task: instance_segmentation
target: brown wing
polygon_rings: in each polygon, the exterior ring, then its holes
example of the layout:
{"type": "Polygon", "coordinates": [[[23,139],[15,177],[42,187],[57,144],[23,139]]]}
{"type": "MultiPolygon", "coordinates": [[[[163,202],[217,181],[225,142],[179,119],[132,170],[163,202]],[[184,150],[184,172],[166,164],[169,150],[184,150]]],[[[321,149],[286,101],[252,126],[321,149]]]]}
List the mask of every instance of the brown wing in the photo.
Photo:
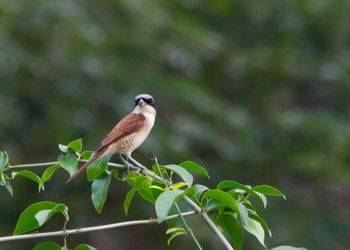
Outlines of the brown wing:
{"type": "Polygon", "coordinates": [[[100,158],[100,157],[110,144],[138,130],[142,127],[145,120],[145,117],[141,114],[137,114],[131,113],[120,121],[104,139],[101,143],[99,148],[96,151],[92,159],[82,165],[74,175],[68,179],[67,183],[71,181],[73,179],[83,170],[89,165],[96,160],[100,158]]]}
{"type": "Polygon", "coordinates": [[[132,113],[125,117],[119,122],[116,125],[106,137],[104,138],[99,147],[96,151],[96,153],[103,151],[107,147],[114,142],[138,130],[142,127],[145,120],[145,118],[142,114],[138,114],[132,113]]]}

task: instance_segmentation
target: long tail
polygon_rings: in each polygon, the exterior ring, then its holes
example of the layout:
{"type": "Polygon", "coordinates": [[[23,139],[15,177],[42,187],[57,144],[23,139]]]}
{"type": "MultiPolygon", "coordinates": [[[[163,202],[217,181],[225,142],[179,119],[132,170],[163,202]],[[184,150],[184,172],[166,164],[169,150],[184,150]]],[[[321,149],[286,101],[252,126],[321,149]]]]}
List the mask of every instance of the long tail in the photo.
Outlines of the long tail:
{"type": "Polygon", "coordinates": [[[77,171],[78,172],[74,173],[75,174],[71,176],[66,182],[67,183],[69,183],[71,181],[78,175],[87,167],[92,163],[100,158],[98,157],[100,156],[96,155],[95,156],[82,165],[77,171]]]}

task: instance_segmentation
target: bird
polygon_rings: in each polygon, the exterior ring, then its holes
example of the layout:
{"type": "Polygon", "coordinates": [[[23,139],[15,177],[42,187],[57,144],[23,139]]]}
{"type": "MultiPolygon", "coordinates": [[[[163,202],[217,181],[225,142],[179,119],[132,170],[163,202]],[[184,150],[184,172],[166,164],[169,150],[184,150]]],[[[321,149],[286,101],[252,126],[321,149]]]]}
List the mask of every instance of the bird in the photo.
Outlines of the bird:
{"type": "Polygon", "coordinates": [[[156,114],[156,107],[154,99],[150,94],[139,94],[134,98],[135,104],[133,111],[118,122],[102,141],[96,151],[92,155],[89,160],[80,167],[67,181],[67,183],[72,180],[87,167],[95,161],[107,156],[111,156],[117,153],[126,164],[131,157],[132,152],[136,149],[145,141],[154,125],[156,114]],[[125,161],[122,155],[127,157],[127,161],[125,161]]]}

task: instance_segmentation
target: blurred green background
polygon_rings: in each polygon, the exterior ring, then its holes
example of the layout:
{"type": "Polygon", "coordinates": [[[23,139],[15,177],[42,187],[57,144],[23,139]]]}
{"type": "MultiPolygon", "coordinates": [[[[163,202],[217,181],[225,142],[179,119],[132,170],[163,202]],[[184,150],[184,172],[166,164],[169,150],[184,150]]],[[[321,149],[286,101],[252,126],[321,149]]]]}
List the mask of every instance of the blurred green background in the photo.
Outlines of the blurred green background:
{"type": "MultiPolygon", "coordinates": [[[[146,143],[134,154],[135,158],[149,166],[148,152],[155,152],[162,163],[178,163],[190,159],[207,167],[212,178],[208,180],[196,176],[197,182],[214,187],[219,180],[230,179],[251,185],[270,184],[279,188],[287,195],[287,200],[271,199],[267,209],[261,213],[269,223],[274,236],[266,241],[269,247],[285,244],[315,249],[348,249],[350,232],[349,220],[350,216],[350,121],[350,0],[291,0],[269,1],[217,0],[148,1],[132,0],[117,1],[65,0],[6,0],[0,2],[0,149],[8,151],[12,164],[40,162],[56,160],[58,153],[57,145],[82,137],[87,149],[94,149],[117,121],[132,109],[134,96],[140,93],[150,93],[155,97],[158,108],[156,125],[146,143]]],[[[139,199],[135,200],[127,217],[123,213],[122,201],[129,188],[125,183],[113,181],[103,214],[98,216],[91,205],[89,184],[82,177],[66,186],[67,174],[62,171],[57,173],[44,192],[37,195],[35,184],[19,177],[14,183],[15,194],[12,199],[5,189],[0,189],[0,235],[11,235],[19,214],[27,206],[35,201],[48,200],[66,203],[70,208],[71,219],[68,228],[128,220],[148,218],[155,215],[154,208],[139,199]]],[[[195,249],[191,239],[184,237],[175,240],[169,248],[166,244],[165,226],[146,225],[68,237],[70,247],[80,242],[87,242],[101,249],[195,249]]],[[[193,228],[206,249],[221,249],[222,245],[200,220],[191,218],[193,228]]],[[[0,249],[29,249],[46,238],[1,244],[0,249]]],[[[263,249],[252,236],[246,235],[244,249],[263,249]]],[[[56,218],[41,230],[61,229],[62,218],[56,218]]],[[[62,238],[51,238],[61,244],[62,238]]]]}

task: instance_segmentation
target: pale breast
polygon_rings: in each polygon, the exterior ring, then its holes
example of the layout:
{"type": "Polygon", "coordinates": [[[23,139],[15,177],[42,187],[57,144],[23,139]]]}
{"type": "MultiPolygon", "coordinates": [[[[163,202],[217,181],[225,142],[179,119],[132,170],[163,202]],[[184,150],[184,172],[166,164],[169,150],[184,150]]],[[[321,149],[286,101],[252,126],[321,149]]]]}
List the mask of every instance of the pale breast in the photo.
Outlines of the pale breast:
{"type": "Polygon", "coordinates": [[[154,124],[154,116],[152,117],[147,117],[146,115],[146,119],[145,124],[142,129],[130,135],[132,138],[130,148],[130,154],[143,143],[149,134],[154,124]]]}
{"type": "Polygon", "coordinates": [[[129,155],[143,143],[149,134],[154,124],[154,116],[148,115],[146,113],[145,117],[146,117],[144,124],[141,129],[135,132],[120,139],[116,142],[111,144],[104,154],[105,155],[118,154],[129,155]]]}

